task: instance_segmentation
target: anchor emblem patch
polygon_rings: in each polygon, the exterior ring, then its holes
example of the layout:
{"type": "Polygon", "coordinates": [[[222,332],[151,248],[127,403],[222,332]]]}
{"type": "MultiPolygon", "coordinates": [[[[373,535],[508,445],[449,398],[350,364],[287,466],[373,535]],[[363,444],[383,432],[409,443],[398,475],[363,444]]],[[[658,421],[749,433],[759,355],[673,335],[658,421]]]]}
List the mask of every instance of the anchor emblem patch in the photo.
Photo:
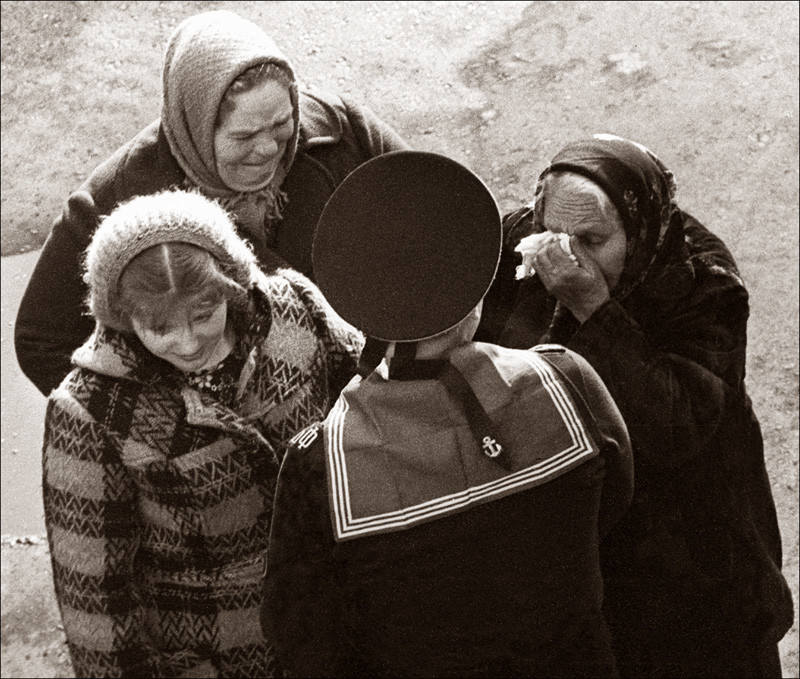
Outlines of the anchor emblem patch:
{"type": "Polygon", "coordinates": [[[487,456],[491,458],[495,458],[499,456],[502,452],[502,446],[494,439],[489,436],[485,436],[482,440],[482,447],[484,452],[487,456]]]}

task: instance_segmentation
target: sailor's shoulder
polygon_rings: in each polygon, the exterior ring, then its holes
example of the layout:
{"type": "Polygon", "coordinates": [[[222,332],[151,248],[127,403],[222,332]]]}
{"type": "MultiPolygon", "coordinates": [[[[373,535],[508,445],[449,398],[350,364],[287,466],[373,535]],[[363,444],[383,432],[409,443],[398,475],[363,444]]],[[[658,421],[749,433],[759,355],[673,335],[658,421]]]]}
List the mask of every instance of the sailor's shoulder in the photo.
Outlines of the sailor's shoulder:
{"type": "Polygon", "coordinates": [[[323,430],[324,424],[321,420],[303,429],[289,440],[289,445],[298,450],[304,450],[310,447],[321,435],[323,430]]]}
{"type": "Polygon", "coordinates": [[[549,344],[542,344],[536,345],[531,349],[539,353],[566,353],[567,349],[563,345],[557,344],[547,343],[549,344]]]}

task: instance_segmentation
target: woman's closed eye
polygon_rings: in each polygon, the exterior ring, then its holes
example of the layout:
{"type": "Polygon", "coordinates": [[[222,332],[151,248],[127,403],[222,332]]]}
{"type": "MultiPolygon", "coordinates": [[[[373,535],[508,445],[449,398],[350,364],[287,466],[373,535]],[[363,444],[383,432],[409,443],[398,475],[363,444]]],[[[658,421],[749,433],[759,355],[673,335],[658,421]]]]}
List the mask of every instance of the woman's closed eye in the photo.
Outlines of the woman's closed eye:
{"type": "MultiPolygon", "coordinates": [[[[244,132],[233,135],[233,138],[238,141],[245,141],[256,137],[264,132],[267,128],[262,129],[249,132],[244,132]]],[[[286,118],[275,122],[271,125],[270,131],[273,132],[280,129],[293,121],[291,117],[286,118]]]]}
{"type": "Polygon", "coordinates": [[[256,137],[260,134],[262,134],[263,130],[256,130],[251,132],[241,132],[237,134],[231,135],[235,141],[246,141],[252,139],[256,137]]]}
{"type": "Polygon", "coordinates": [[[600,236],[583,235],[578,237],[578,239],[583,246],[590,248],[595,248],[600,246],[604,243],[606,239],[600,236]]]}
{"type": "Polygon", "coordinates": [[[197,306],[189,318],[191,324],[201,324],[209,321],[220,310],[222,303],[218,301],[205,301],[197,306]]]}
{"type": "Polygon", "coordinates": [[[162,337],[168,334],[170,330],[166,324],[160,324],[147,328],[146,331],[155,335],[162,337]]]}
{"type": "Polygon", "coordinates": [[[214,314],[215,309],[211,311],[207,312],[197,315],[192,318],[192,322],[197,324],[205,322],[209,320],[214,314]]]}

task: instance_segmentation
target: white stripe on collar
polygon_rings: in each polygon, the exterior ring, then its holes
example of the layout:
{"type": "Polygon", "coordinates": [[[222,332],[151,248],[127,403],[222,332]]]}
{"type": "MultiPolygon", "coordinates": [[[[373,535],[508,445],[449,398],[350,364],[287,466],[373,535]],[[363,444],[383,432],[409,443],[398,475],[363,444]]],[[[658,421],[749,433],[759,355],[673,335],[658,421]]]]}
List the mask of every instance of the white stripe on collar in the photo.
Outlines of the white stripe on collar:
{"type": "Polygon", "coordinates": [[[565,472],[597,454],[571,399],[548,363],[534,352],[526,352],[525,359],[536,372],[562,419],[571,439],[571,444],[563,450],[542,461],[498,479],[412,506],[370,516],[354,517],[352,512],[346,460],[343,445],[344,422],[349,406],[346,396],[342,393],[326,419],[325,444],[335,539],[339,541],[380,533],[397,531],[495,499],[541,484],[565,472]]]}

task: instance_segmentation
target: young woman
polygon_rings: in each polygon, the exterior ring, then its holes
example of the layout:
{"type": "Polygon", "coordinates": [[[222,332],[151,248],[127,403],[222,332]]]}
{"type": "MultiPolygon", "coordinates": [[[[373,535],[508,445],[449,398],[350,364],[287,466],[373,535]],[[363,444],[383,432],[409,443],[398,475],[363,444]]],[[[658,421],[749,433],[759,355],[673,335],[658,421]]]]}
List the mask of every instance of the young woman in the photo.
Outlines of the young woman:
{"type": "Polygon", "coordinates": [[[371,157],[407,147],[397,134],[370,110],[325,92],[299,89],[291,63],[259,26],[228,11],[211,11],[192,16],[179,25],[168,40],[163,69],[163,102],[161,116],[104,162],[68,200],[62,215],[56,220],[22,300],[15,327],[15,346],[21,369],[46,396],[70,370],[70,355],[92,333],[93,322],[82,313],[87,289],[81,279],[80,260],[98,223],[98,215],[107,215],[122,201],[172,188],[193,188],[219,201],[232,214],[238,233],[252,244],[258,261],[265,269],[284,263],[312,278],[311,248],[316,222],[328,198],[347,174],[371,157]]]}
{"type": "Polygon", "coordinates": [[[45,428],[43,495],[56,592],[76,676],[269,676],[274,670],[270,648],[259,627],[260,585],[264,567],[275,480],[284,447],[295,433],[324,414],[354,371],[362,339],[332,311],[313,285],[299,273],[287,269],[264,275],[223,208],[194,192],[167,192],[134,199],[116,209],[98,228],[87,251],[85,280],[96,331],[73,355],[74,369],[49,396],[45,428]]]}

